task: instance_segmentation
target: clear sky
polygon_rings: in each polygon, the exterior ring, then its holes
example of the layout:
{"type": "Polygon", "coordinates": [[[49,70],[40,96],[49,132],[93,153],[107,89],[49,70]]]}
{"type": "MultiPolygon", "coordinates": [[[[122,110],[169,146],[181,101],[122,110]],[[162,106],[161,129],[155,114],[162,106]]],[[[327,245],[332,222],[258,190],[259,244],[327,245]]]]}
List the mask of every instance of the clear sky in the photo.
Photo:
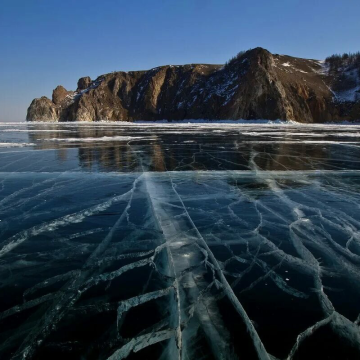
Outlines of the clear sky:
{"type": "Polygon", "coordinates": [[[95,78],[99,75],[116,70],[131,70],[146,69],[165,64],[206,63],[223,63],[239,51],[261,46],[275,53],[311,58],[322,59],[334,53],[353,52],[360,50],[360,0],[151,0],[0,0],[0,121],[25,121],[27,107],[33,98],[45,95],[51,97],[53,88],[60,84],[69,90],[75,90],[78,77],[89,76],[95,78]]]}

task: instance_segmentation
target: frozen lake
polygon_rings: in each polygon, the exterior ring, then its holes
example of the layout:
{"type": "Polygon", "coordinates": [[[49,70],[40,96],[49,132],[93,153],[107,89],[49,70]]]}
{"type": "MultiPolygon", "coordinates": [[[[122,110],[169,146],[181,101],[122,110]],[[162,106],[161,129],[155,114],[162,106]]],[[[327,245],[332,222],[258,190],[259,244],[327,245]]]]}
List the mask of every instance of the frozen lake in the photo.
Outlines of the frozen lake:
{"type": "Polygon", "coordinates": [[[241,124],[215,123],[172,124],[76,123],[48,124],[0,123],[0,359],[150,359],[239,359],[248,360],[305,359],[360,359],[360,125],[241,124]]]}

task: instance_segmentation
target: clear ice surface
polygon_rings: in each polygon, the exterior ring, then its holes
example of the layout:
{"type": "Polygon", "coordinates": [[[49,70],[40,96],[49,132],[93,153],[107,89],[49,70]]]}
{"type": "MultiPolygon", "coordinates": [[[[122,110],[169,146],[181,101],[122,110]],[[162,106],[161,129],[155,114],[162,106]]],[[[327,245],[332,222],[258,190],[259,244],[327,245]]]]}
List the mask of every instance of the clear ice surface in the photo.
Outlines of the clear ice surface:
{"type": "Polygon", "coordinates": [[[200,123],[67,123],[49,124],[1,123],[0,129],[0,359],[180,359],[267,359],[360,359],[360,125],[306,125],[274,123],[200,123]]]}

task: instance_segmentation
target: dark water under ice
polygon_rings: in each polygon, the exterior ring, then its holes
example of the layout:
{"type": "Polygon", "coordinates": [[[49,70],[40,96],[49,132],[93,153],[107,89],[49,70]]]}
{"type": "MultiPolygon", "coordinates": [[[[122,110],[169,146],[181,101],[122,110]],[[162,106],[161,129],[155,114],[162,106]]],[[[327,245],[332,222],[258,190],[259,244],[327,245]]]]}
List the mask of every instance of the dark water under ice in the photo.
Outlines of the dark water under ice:
{"type": "Polygon", "coordinates": [[[360,126],[341,125],[223,124],[69,124],[0,124],[0,359],[190,359],[297,359],[360,359],[360,126]]]}

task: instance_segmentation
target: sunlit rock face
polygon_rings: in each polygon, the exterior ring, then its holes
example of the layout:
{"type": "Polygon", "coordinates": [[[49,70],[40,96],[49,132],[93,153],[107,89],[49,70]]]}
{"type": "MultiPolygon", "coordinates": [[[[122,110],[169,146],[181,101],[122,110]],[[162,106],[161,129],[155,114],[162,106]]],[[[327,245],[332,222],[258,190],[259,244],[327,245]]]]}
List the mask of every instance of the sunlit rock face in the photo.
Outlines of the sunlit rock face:
{"type": "MultiPolygon", "coordinates": [[[[213,120],[226,119],[272,119],[292,120],[308,123],[319,123],[336,120],[352,120],[360,118],[359,101],[360,96],[347,101],[339,101],[332,89],[333,75],[329,74],[323,62],[273,54],[262,48],[255,48],[235,58],[225,65],[194,64],[177,66],[162,66],[146,71],[115,72],[103,75],[93,81],[88,77],[80,78],[77,91],[66,97],[64,101],[49,102],[47,106],[51,109],[56,108],[57,118],[49,117],[49,121],[59,120],[66,121],[86,121],[109,120],[117,121],[154,120],[209,119],[213,120]]],[[[44,111],[33,102],[29,107],[27,120],[32,121],[43,119],[44,111]]]]}
{"type": "Polygon", "coordinates": [[[33,100],[28,109],[27,114],[27,118],[26,116],[27,121],[58,121],[59,116],[58,114],[58,110],[55,105],[52,101],[45,97],[41,97],[41,98],[33,100]]]}
{"type": "Polygon", "coordinates": [[[0,124],[0,359],[191,359],[297,359],[356,360],[360,358],[359,318],[360,310],[360,248],[359,243],[360,215],[360,127],[345,125],[305,125],[260,123],[185,123],[92,123],[0,124]]]}

